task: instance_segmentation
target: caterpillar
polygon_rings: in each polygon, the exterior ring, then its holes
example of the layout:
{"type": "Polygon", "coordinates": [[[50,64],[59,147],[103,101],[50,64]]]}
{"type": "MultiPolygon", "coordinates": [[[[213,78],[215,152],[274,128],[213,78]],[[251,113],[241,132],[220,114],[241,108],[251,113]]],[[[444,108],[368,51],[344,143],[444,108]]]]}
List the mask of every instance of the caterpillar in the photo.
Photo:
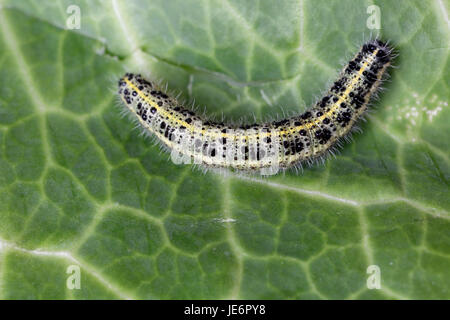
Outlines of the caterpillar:
{"type": "Polygon", "coordinates": [[[207,169],[214,168],[229,168],[239,171],[259,171],[263,175],[275,174],[281,169],[297,168],[304,163],[311,163],[331,152],[340,144],[341,139],[346,137],[358,121],[362,118],[379,87],[393,58],[391,46],[378,39],[366,42],[351,61],[347,63],[340,73],[337,79],[323,97],[316,102],[314,106],[303,113],[281,120],[243,125],[235,125],[209,120],[182,105],[174,98],[165,93],[156,83],[146,80],[141,76],[127,72],[118,82],[118,94],[126,106],[144,128],[155,136],[171,152],[172,160],[177,163],[191,163],[198,164],[207,169]]]}

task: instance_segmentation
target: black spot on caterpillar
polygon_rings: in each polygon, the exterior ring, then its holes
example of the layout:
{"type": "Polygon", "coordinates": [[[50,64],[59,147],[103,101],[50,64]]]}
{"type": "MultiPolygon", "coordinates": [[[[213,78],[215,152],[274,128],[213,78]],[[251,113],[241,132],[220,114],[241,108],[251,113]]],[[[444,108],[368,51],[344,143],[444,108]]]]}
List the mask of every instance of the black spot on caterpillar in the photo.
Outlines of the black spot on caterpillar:
{"type": "Polygon", "coordinates": [[[343,69],[327,93],[311,108],[301,114],[277,121],[241,126],[209,121],[180,105],[176,99],[168,95],[154,83],[146,80],[139,75],[128,73],[119,80],[118,93],[128,109],[134,114],[145,129],[152,133],[171,151],[172,159],[178,163],[194,163],[209,168],[229,168],[246,171],[260,170],[261,174],[274,174],[280,169],[286,169],[299,166],[303,163],[310,163],[332,151],[343,137],[348,134],[363,115],[379,86],[393,57],[391,48],[379,39],[366,42],[356,55],[343,69]]]}

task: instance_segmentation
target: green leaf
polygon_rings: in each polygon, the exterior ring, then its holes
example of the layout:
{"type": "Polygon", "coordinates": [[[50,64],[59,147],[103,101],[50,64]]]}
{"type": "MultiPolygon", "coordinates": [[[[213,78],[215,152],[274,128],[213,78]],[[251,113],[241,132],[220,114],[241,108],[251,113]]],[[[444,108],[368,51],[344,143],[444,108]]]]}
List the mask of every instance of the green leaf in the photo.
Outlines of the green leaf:
{"type": "Polygon", "coordinates": [[[375,1],[381,12],[381,35],[395,46],[399,54],[380,100],[352,142],[344,146],[339,155],[300,173],[290,172],[264,179],[233,175],[205,174],[189,166],[173,164],[150,140],[141,136],[129,119],[121,117],[115,92],[117,78],[127,71],[143,73],[151,79],[165,81],[187,100],[193,99],[211,115],[225,114],[228,119],[254,116],[259,120],[288,111],[301,112],[314,102],[347,59],[372,32],[367,27],[369,1],[241,0],[61,1],[0,0],[0,299],[101,299],[106,298],[191,299],[241,298],[246,299],[413,299],[450,299],[450,209],[449,86],[450,80],[448,3],[444,1],[375,1]],[[80,6],[81,29],[67,30],[68,6],[80,6]],[[381,289],[368,289],[371,264],[380,267],[381,289]],[[80,267],[80,289],[73,289],[75,278],[70,266],[80,267]]]}

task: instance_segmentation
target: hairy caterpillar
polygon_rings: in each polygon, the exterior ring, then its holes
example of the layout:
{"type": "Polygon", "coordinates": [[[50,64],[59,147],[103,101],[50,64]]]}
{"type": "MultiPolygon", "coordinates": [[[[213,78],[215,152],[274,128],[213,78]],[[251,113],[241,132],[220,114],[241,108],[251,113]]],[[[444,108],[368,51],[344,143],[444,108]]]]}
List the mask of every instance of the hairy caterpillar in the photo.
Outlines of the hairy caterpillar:
{"type": "Polygon", "coordinates": [[[275,174],[278,170],[299,166],[305,162],[310,163],[329,152],[338,144],[340,139],[346,136],[366,111],[369,103],[376,92],[393,57],[391,48],[385,43],[377,39],[366,42],[351,61],[346,65],[324,97],[304,113],[278,121],[240,126],[235,126],[220,122],[209,121],[180,105],[175,98],[170,97],[155,84],[144,79],[140,76],[128,73],[119,80],[119,95],[127,107],[137,118],[144,128],[155,135],[171,151],[172,159],[179,162],[199,164],[207,168],[230,168],[247,171],[260,170],[261,174],[275,174]]]}

